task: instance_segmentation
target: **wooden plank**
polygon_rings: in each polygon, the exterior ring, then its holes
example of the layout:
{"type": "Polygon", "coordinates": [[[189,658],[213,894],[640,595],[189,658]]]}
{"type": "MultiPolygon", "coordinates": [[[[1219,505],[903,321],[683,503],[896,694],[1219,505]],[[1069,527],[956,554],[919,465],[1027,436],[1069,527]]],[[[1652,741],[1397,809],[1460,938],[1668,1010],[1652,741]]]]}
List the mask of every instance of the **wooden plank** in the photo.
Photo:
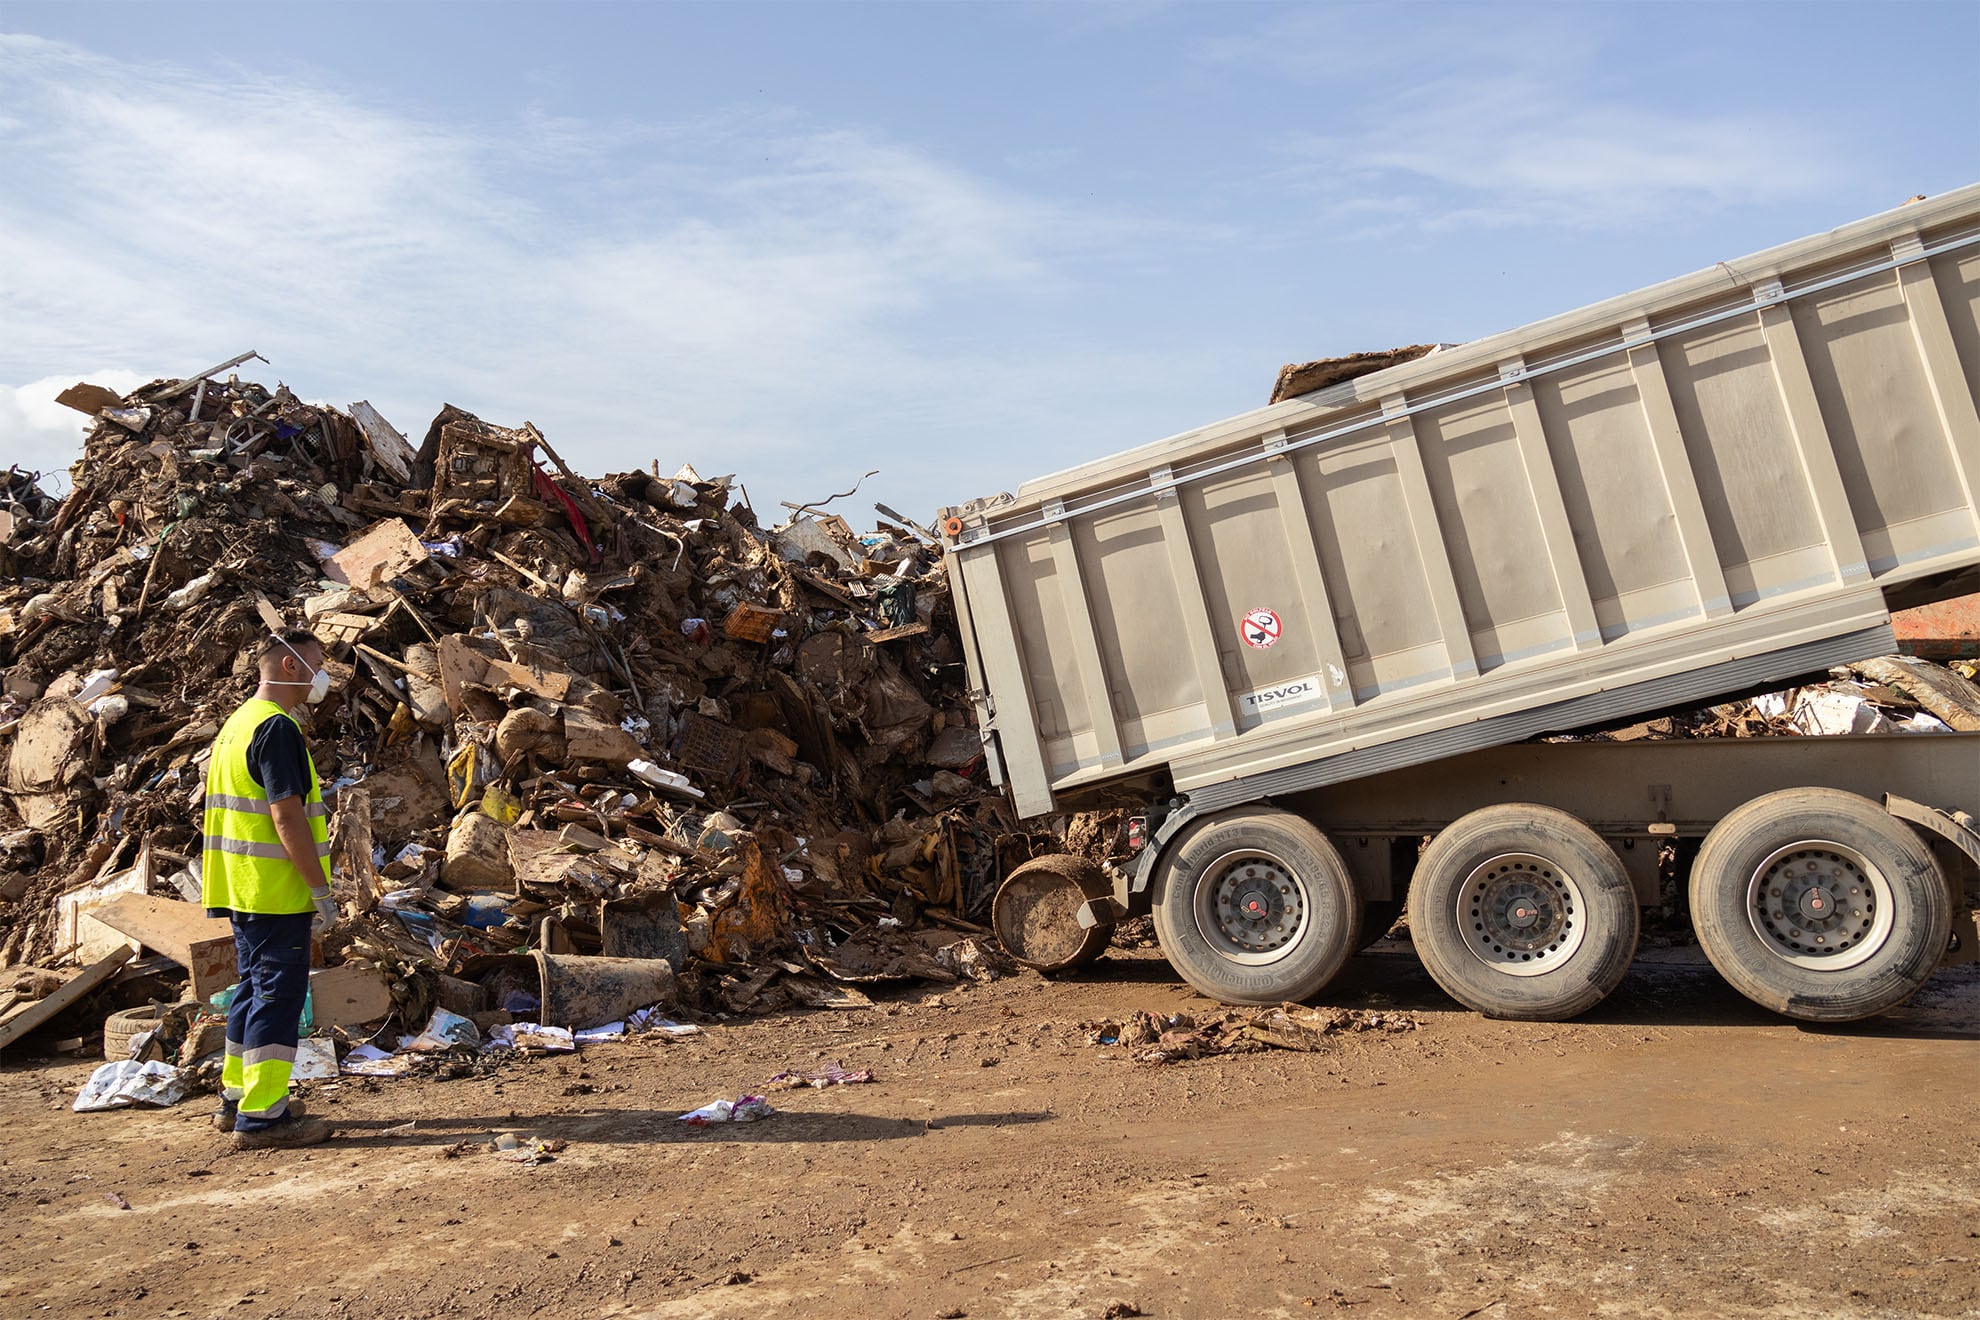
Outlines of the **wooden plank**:
{"type": "Polygon", "coordinates": [[[1621,327],[1631,371],[1680,542],[1703,614],[1710,620],[1732,614],[1732,606],[1719,552],[1714,541],[1656,343],[1648,338],[1653,331],[1647,318],[1637,318],[1621,327]]]}
{"type": "Polygon", "coordinates": [[[1505,396],[1560,597],[1570,626],[1576,651],[1599,649],[1603,640],[1544,429],[1544,423],[1530,386],[1524,378],[1525,362],[1517,357],[1500,364],[1505,396]]]}
{"type": "Polygon", "coordinates": [[[1443,641],[1452,678],[1462,680],[1478,677],[1476,656],[1429,484],[1413,422],[1405,412],[1407,404],[1401,393],[1384,397],[1382,403],[1408,516],[1443,641]]]}
{"type": "Polygon", "coordinates": [[[571,680],[569,675],[558,671],[539,671],[509,661],[489,658],[476,650],[460,634],[450,634],[439,639],[437,654],[440,680],[443,696],[449,708],[457,713],[463,709],[462,689],[469,685],[487,688],[515,687],[532,695],[561,702],[569,696],[571,680]]]}
{"type": "Polygon", "coordinates": [[[136,946],[125,946],[94,963],[49,996],[16,1012],[0,1025],[0,1049],[49,1021],[106,981],[137,954],[136,946]]]}
{"type": "Polygon", "coordinates": [[[350,643],[380,626],[384,620],[377,617],[343,612],[329,612],[319,616],[311,625],[311,630],[327,645],[350,643]]]}
{"type": "Polygon", "coordinates": [[[393,1001],[389,985],[383,973],[373,968],[346,965],[311,972],[309,978],[313,1021],[316,1027],[351,1027],[380,1021],[393,1011],[393,1001]]]}
{"type": "Polygon", "coordinates": [[[380,876],[373,863],[374,848],[370,791],[366,785],[351,785],[338,794],[329,833],[334,866],[348,880],[359,911],[371,911],[378,900],[394,884],[380,876]]]}
{"type": "Polygon", "coordinates": [[[1909,696],[1928,712],[1956,731],[1980,733],[1980,688],[1954,671],[1913,658],[1900,656],[1877,658],[1854,663],[1849,667],[1863,678],[1898,689],[1909,696]]]}
{"type": "Polygon", "coordinates": [[[802,583],[849,609],[858,610],[863,608],[860,601],[837,585],[807,569],[792,565],[788,571],[802,583]]]}
{"type": "Polygon", "coordinates": [[[424,546],[401,519],[389,518],[379,522],[327,562],[339,571],[350,586],[367,589],[404,573],[430,557],[424,546]]]}
{"type": "Polygon", "coordinates": [[[118,406],[123,398],[113,390],[86,382],[79,382],[56,396],[55,402],[89,415],[94,416],[104,408],[118,406]]]}
{"type": "Polygon", "coordinates": [[[154,875],[148,851],[141,850],[136,862],[128,869],[105,875],[64,893],[56,899],[57,941],[72,951],[75,961],[85,963],[99,958],[121,946],[125,936],[96,920],[97,911],[120,897],[144,895],[154,875]]]}
{"type": "Polygon", "coordinates": [[[676,840],[628,821],[619,823],[627,838],[668,854],[707,866],[718,865],[721,859],[718,854],[676,840]]]}
{"type": "Polygon", "coordinates": [[[645,754],[636,739],[618,724],[603,720],[586,711],[576,708],[567,708],[563,713],[563,726],[568,758],[573,761],[607,762],[621,767],[645,754]]]}
{"type": "Polygon", "coordinates": [[[571,686],[570,674],[552,670],[540,670],[501,659],[483,658],[484,669],[480,681],[486,687],[513,687],[533,695],[560,702],[569,697],[571,686]]]}
{"type": "Polygon", "coordinates": [[[207,917],[202,909],[186,902],[140,894],[129,894],[117,898],[90,912],[95,920],[180,964],[191,973],[193,997],[202,1000],[237,980],[236,947],[231,923],[224,919],[207,917]]]}
{"type": "Polygon", "coordinates": [[[411,482],[417,453],[405,436],[394,427],[366,400],[351,403],[348,413],[367,443],[373,458],[401,484],[411,482]]]}
{"type": "Polygon", "coordinates": [[[870,631],[860,635],[863,640],[872,644],[879,644],[910,637],[926,635],[930,630],[925,623],[917,622],[898,627],[870,631]]]}

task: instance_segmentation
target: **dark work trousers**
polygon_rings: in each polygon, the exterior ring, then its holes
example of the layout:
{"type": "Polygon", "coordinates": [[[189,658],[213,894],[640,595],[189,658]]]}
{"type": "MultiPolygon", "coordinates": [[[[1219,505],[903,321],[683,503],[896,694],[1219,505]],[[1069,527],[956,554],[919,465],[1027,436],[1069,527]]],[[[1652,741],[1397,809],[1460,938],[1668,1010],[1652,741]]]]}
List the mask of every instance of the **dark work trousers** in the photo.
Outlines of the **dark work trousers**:
{"type": "Polygon", "coordinates": [[[299,1039],[299,1021],[308,990],[312,913],[268,915],[235,912],[230,915],[236,939],[238,985],[228,1013],[223,1081],[225,1095],[239,1104],[236,1131],[254,1131],[282,1118],[287,1112],[289,1084],[299,1039]]]}

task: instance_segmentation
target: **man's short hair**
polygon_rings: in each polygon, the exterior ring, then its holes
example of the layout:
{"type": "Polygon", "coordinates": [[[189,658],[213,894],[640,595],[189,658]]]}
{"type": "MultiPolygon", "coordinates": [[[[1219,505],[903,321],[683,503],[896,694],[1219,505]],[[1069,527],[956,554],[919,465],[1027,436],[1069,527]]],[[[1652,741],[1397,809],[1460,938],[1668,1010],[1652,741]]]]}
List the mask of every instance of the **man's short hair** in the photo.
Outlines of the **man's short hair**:
{"type": "Polygon", "coordinates": [[[275,660],[290,653],[291,647],[299,656],[305,652],[306,645],[314,645],[320,652],[324,650],[322,642],[309,629],[300,627],[288,627],[264,637],[255,651],[255,660],[258,669],[265,669],[275,660]]]}

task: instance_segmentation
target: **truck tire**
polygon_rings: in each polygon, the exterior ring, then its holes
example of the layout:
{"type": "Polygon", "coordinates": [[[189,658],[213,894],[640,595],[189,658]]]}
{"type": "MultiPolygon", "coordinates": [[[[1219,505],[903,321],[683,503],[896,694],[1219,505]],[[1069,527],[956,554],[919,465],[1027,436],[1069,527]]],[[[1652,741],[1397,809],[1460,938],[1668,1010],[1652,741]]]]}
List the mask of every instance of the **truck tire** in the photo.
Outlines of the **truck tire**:
{"type": "Polygon", "coordinates": [[[1361,903],[1343,859],[1325,835],[1307,820],[1277,808],[1247,808],[1221,813],[1191,825],[1171,846],[1152,881],[1153,916],[1161,948],[1178,973],[1201,993],[1230,1004],[1266,1004],[1300,1001],[1316,993],[1337,973],[1354,950],[1361,923],[1361,903]]]}
{"type": "Polygon", "coordinates": [[[1381,941],[1404,911],[1404,901],[1400,899],[1363,899],[1363,912],[1356,939],[1355,948],[1358,953],[1381,941]]]}
{"type": "Polygon", "coordinates": [[[116,1011],[107,1016],[103,1028],[103,1051],[105,1060],[117,1061],[130,1059],[132,1044],[137,1037],[156,1028],[160,1024],[162,1009],[157,1004],[116,1011]]]}
{"type": "Polygon", "coordinates": [[[1806,788],[1780,791],[1749,801],[1722,819],[1707,836],[1690,872],[1689,896],[1693,925],[1703,949],[1718,972],[1745,997],[1784,1016],[1810,1022],[1845,1022],[1870,1016],[1901,1004],[1928,980],[1947,946],[1951,921],[1951,891],[1926,845],[1910,828],[1861,796],[1833,789],[1806,788]]]}
{"type": "Polygon", "coordinates": [[[1426,971],[1453,998],[1488,1017],[1532,1021],[1564,1020],[1594,1007],[1622,981],[1633,957],[1640,927],[1634,887],[1615,852],[1581,820],[1550,806],[1514,803],[1481,808],[1451,824],[1424,850],[1406,898],[1411,937],[1426,971]]]}

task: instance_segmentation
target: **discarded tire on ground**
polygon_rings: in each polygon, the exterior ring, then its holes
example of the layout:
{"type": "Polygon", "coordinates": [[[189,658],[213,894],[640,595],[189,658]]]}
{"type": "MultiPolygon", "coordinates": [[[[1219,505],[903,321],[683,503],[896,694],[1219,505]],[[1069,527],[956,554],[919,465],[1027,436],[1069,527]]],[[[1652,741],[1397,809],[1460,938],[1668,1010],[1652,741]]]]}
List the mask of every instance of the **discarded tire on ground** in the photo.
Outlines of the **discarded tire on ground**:
{"type": "Polygon", "coordinates": [[[1076,970],[1091,963],[1106,950],[1115,926],[1111,921],[1082,929],[1076,912],[1087,899],[1109,895],[1112,887],[1099,865],[1085,858],[1066,854],[1055,854],[1033,859],[1013,870],[996,892],[992,905],[992,926],[1001,945],[1020,963],[1046,973],[1076,970]]]}
{"type": "Polygon", "coordinates": [[[1501,804],[1476,811],[1449,825],[1424,851],[1407,894],[1411,937],[1427,971],[1450,996],[1489,1017],[1539,1021],[1568,1019],[1596,1005],[1620,983],[1634,954],[1640,917],[1628,875],[1613,850],[1585,824],[1562,810],[1535,804],[1501,804]]]}
{"type": "Polygon", "coordinates": [[[1951,891],[1922,839],[1867,798],[1836,790],[1809,788],[1781,791],[1750,801],[1722,819],[1706,838],[1690,873],[1689,896],[1694,929],[1709,959],[1725,979],[1750,1000],[1785,1016],[1812,1022],[1842,1022],[1866,1017],[1902,1003],[1928,980],[1947,946],[1951,917],[1951,891]]]}
{"type": "Polygon", "coordinates": [[[1259,1004],[1303,1000],[1324,987],[1354,951],[1361,929],[1362,905],[1340,853],[1318,828],[1294,814],[1269,807],[1224,812],[1188,827],[1171,846],[1153,878],[1153,914],[1161,948],[1177,972],[1201,992],[1226,1002],[1259,1004]]]}
{"type": "Polygon", "coordinates": [[[105,1060],[116,1061],[130,1059],[132,1044],[137,1037],[154,1029],[160,1021],[160,1009],[155,1004],[142,1007],[117,1011],[106,1017],[103,1028],[103,1052],[105,1060]]]}

